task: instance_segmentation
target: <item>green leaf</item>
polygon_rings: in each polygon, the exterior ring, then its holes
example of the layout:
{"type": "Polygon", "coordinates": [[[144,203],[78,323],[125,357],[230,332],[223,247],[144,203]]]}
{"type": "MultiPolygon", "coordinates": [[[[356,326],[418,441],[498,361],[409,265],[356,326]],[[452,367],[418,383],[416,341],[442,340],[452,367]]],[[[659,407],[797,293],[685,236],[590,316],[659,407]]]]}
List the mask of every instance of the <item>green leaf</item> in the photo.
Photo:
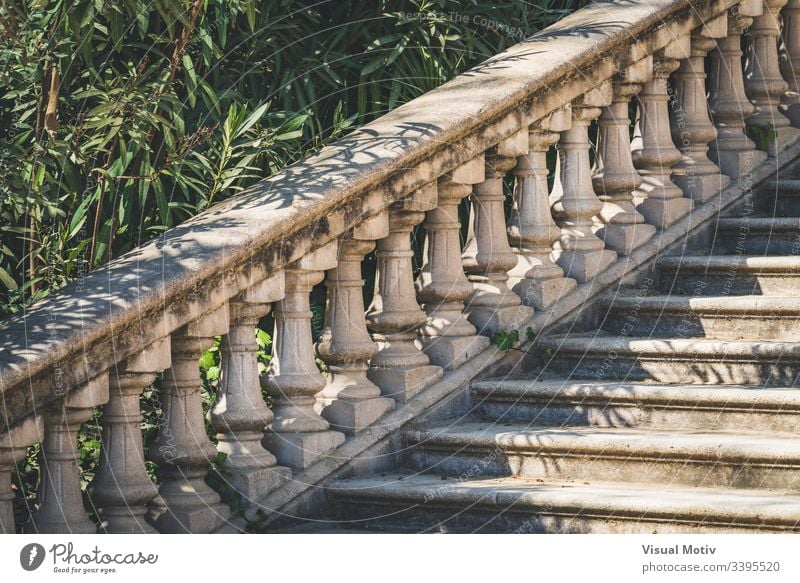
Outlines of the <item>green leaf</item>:
{"type": "Polygon", "coordinates": [[[234,139],[239,137],[245,133],[262,118],[267,111],[270,105],[270,102],[265,102],[250,114],[236,130],[233,135],[234,139]]]}
{"type": "Polygon", "coordinates": [[[16,282],[8,273],[4,268],[0,267],[0,281],[5,285],[7,289],[14,291],[18,291],[18,286],[16,282]]]}
{"type": "Polygon", "coordinates": [[[520,336],[517,330],[506,331],[500,330],[495,333],[493,337],[493,341],[497,348],[503,351],[509,351],[519,340],[520,336]]]}

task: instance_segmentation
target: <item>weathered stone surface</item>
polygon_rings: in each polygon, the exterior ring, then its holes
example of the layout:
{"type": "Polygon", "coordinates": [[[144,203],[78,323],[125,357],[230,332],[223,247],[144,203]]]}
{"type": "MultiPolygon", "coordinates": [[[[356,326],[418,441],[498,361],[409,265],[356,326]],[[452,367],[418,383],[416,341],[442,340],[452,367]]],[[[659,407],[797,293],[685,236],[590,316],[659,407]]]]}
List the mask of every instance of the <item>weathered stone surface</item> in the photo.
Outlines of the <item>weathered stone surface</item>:
{"type": "Polygon", "coordinates": [[[745,134],[745,120],[755,112],[755,108],[746,97],[743,77],[741,44],[743,32],[752,24],[752,16],[763,14],[763,2],[759,0],[754,2],[743,2],[729,13],[727,36],[717,40],[717,49],[711,52],[712,60],[710,78],[711,89],[709,103],[718,133],[717,138],[710,146],[709,157],[717,163],[723,173],[734,178],[743,178],[752,173],[753,169],[765,161],[767,157],[766,153],[756,149],[756,144],[745,134]]]}
{"type": "Polygon", "coordinates": [[[227,498],[238,496],[246,503],[258,499],[285,482],[291,475],[289,468],[278,466],[274,455],[262,446],[263,432],[273,419],[273,414],[262,398],[257,352],[258,346],[254,336],[254,330],[260,318],[269,313],[272,303],[281,300],[285,294],[285,275],[279,271],[243,291],[230,301],[230,329],[223,339],[220,347],[223,372],[217,397],[209,417],[217,433],[217,450],[226,456],[223,462],[225,481],[221,489],[227,498]]]}
{"type": "Polygon", "coordinates": [[[34,404],[39,408],[52,400],[50,371],[57,362],[71,361],[78,352],[87,355],[92,369],[65,370],[64,384],[71,389],[160,338],[199,316],[207,305],[218,305],[252,284],[267,268],[278,269],[300,259],[316,245],[336,238],[352,225],[364,207],[357,203],[383,200],[385,205],[483,153],[486,143],[498,143],[586,91],[586,86],[601,83],[611,75],[618,52],[646,54],[664,45],[676,29],[689,30],[719,9],[703,0],[655,0],[646,3],[594,6],[563,20],[556,26],[481,65],[480,72],[467,74],[368,125],[313,157],[278,174],[94,272],[19,316],[2,322],[0,389],[8,406],[11,424],[23,418],[34,404]],[[163,319],[163,301],[175,309],[163,319]],[[118,340],[116,350],[111,350],[112,329],[118,340]],[[585,34],[573,35],[575,27],[585,28],[585,34]],[[632,34],[618,34],[622,26],[632,34]],[[32,378],[31,388],[20,388],[32,378]]]}
{"type": "Polygon", "coordinates": [[[326,279],[327,288],[326,323],[322,336],[316,347],[317,354],[328,366],[327,386],[317,395],[317,408],[330,423],[333,429],[348,434],[357,433],[376,421],[395,405],[391,399],[381,396],[381,389],[367,377],[369,362],[378,352],[378,345],[371,339],[364,320],[363,283],[361,272],[361,264],[365,256],[375,248],[375,241],[389,235],[389,221],[387,213],[381,213],[364,222],[340,242],[337,266],[328,272],[326,279]]]}
{"type": "Polygon", "coordinates": [[[759,138],[758,147],[767,151],[769,155],[775,157],[789,145],[800,139],[800,130],[790,127],[790,120],[778,109],[783,96],[790,87],[780,73],[778,50],[778,40],[780,36],[780,10],[786,5],[788,0],[765,0],[763,14],[755,16],[750,32],[752,39],[749,49],[745,79],[745,86],[748,96],[755,106],[755,113],[746,120],[747,125],[759,138]]]}
{"type": "Polygon", "coordinates": [[[515,166],[518,156],[528,152],[528,131],[523,131],[500,143],[487,154],[485,180],[474,187],[472,197],[472,209],[469,236],[462,256],[464,268],[473,287],[473,291],[466,303],[466,312],[470,321],[482,335],[490,335],[500,330],[516,329],[533,316],[533,309],[522,305],[520,298],[508,288],[509,271],[517,265],[518,259],[509,245],[505,222],[503,180],[505,175],[515,166]]]}
{"type": "Polygon", "coordinates": [[[560,176],[562,188],[553,205],[554,218],[561,229],[561,238],[555,245],[554,258],[566,275],[580,283],[588,282],[612,264],[617,258],[616,252],[605,248],[604,243],[593,233],[593,217],[604,208],[592,185],[589,154],[590,147],[588,132],[590,123],[602,114],[600,107],[609,105],[613,96],[611,84],[607,83],[573,104],[573,118],[571,128],[562,132],[560,142],[560,176]]]}
{"type": "Polygon", "coordinates": [[[109,398],[108,374],[104,374],[94,379],[68,396],[45,415],[45,432],[43,444],[43,465],[41,482],[42,486],[40,508],[33,518],[30,531],[40,533],[67,534],[90,534],[97,532],[97,527],[88,517],[83,504],[77,455],[77,435],[81,425],[92,417],[95,407],[106,403],[109,398]]]}
{"type": "Polygon", "coordinates": [[[12,488],[12,473],[17,463],[24,459],[28,452],[28,447],[44,439],[44,424],[42,416],[30,416],[24,420],[11,431],[0,437],[0,534],[14,534],[16,530],[13,502],[16,496],[12,488]]]}
{"type": "Polygon", "coordinates": [[[367,324],[380,350],[372,359],[367,376],[380,387],[382,394],[399,402],[405,402],[427,386],[439,379],[443,373],[442,368],[430,364],[430,359],[423,351],[418,336],[418,329],[426,323],[427,316],[417,303],[413,277],[411,230],[424,220],[424,212],[436,208],[438,201],[436,184],[432,183],[395,206],[389,214],[390,230],[389,235],[377,243],[377,263],[375,289],[372,303],[367,311],[367,324]]]}

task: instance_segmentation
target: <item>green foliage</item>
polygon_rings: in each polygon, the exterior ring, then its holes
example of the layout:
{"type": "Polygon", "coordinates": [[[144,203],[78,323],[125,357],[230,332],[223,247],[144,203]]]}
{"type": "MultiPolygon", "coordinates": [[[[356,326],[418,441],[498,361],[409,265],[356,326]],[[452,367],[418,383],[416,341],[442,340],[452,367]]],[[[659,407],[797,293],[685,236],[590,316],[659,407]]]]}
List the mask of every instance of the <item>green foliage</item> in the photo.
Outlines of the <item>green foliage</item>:
{"type": "Polygon", "coordinates": [[[506,351],[511,349],[515,344],[519,342],[520,335],[518,330],[512,330],[508,331],[500,330],[493,335],[492,340],[499,350],[506,351]]]}
{"type": "MultiPolygon", "coordinates": [[[[315,4],[297,0],[126,0],[120,3],[91,0],[7,0],[0,4],[0,199],[0,315],[16,312],[99,266],[297,160],[355,128],[416,97],[522,39],[588,2],[584,0],[543,0],[536,2],[465,0],[324,0],[315,4]]],[[[41,455],[37,445],[14,473],[17,513],[27,515],[36,502],[41,455]]],[[[100,428],[97,415],[79,433],[79,462],[84,492],[95,473],[100,455],[100,428]]],[[[142,395],[144,450],[153,442],[164,418],[160,378],[142,395]]],[[[220,373],[219,339],[200,360],[204,413],[211,408],[220,373]]],[[[314,333],[318,338],[324,319],[324,294],[315,289],[312,306],[314,333]]],[[[258,329],[259,367],[263,373],[271,358],[271,337],[258,329]]],[[[505,351],[519,341],[519,331],[496,335],[495,343],[505,351]]],[[[416,264],[419,260],[421,238],[415,236],[416,264]]],[[[156,480],[155,467],[148,462],[148,470],[156,480]]]]}
{"type": "Polygon", "coordinates": [[[535,330],[531,327],[527,327],[526,332],[526,338],[529,342],[533,342],[536,338],[536,334],[535,330]]]}
{"type": "Polygon", "coordinates": [[[774,142],[777,138],[777,130],[773,125],[763,126],[756,126],[748,125],[746,128],[746,133],[756,144],[759,149],[763,150],[767,150],[770,144],[774,142]]]}
{"type": "Polygon", "coordinates": [[[327,0],[312,5],[298,0],[205,0],[98,2],[91,0],[10,0],[0,4],[0,175],[0,314],[17,311],[105,262],[298,159],[348,131],[425,92],[519,40],[583,4],[587,0],[551,0],[534,3],[469,0],[327,0]]]}

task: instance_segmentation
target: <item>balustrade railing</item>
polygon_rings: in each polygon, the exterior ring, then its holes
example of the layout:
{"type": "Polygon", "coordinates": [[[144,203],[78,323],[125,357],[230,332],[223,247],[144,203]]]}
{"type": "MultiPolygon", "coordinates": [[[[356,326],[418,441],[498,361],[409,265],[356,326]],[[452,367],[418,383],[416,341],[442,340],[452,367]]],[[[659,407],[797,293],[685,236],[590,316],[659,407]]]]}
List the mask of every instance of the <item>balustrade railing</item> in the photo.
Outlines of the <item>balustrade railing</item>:
{"type": "Polygon", "coordinates": [[[649,244],[657,254],[659,234],[681,226],[685,217],[770,157],[776,158],[799,137],[800,2],[796,0],[643,0],[595,3],[448,84],[391,113],[303,163],[265,181],[64,289],[23,314],[1,322],[0,532],[214,532],[231,520],[230,497],[253,505],[324,459],[337,459],[337,448],[385,424],[415,397],[491,348],[490,337],[500,331],[525,330],[531,321],[649,244]],[[103,444],[98,471],[87,491],[100,516],[94,523],[84,511],[76,453],[78,431],[99,407],[103,444]],[[38,504],[26,524],[15,524],[11,475],[35,443],[42,443],[38,504]],[[208,439],[203,416],[198,358],[221,336],[221,379],[209,420],[217,437],[208,439]],[[140,395],[162,373],[164,416],[154,443],[145,451],[141,431],[140,395]],[[275,321],[271,367],[260,376],[254,329],[271,310],[275,321]],[[310,293],[321,282],[328,293],[323,334],[314,344],[310,293]],[[362,262],[374,249],[377,259],[375,290],[369,307],[363,302],[362,262]],[[425,236],[422,264],[415,280],[411,236],[419,224],[425,236]],[[219,460],[222,496],[206,481],[210,461],[219,460]],[[462,247],[459,208],[466,199],[470,208],[467,240],[462,247]],[[552,189],[547,159],[554,150],[560,160],[552,189]],[[514,180],[511,216],[505,216],[505,185],[514,180]],[[158,486],[148,477],[146,459],[157,464],[158,486]]]}

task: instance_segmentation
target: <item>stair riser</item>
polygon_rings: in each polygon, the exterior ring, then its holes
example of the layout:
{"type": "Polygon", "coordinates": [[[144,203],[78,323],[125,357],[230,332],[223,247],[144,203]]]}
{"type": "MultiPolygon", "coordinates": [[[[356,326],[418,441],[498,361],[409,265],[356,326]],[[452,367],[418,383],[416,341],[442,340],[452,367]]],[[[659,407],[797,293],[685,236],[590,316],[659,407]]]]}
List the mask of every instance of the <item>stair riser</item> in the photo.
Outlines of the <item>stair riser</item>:
{"type": "Polygon", "coordinates": [[[775,189],[765,190],[761,192],[755,201],[755,208],[759,213],[770,216],[785,217],[800,217],[800,193],[779,188],[777,191],[775,189]]]}
{"type": "Polygon", "coordinates": [[[711,254],[732,255],[783,255],[787,256],[794,255],[800,255],[800,233],[783,231],[738,233],[726,230],[718,233],[711,254]]]}
{"type": "Polygon", "coordinates": [[[572,379],[589,379],[596,380],[623,379],[627,381],[655,381],[663,383],[686,384],[706,384],[741,385],[748,384],[764,386],[794,386],[800,375],[800,362],[785,360],[777,364],[765,362],[744,362],[730,359],[725,362],[706,360],[702,357],[691,360],[681,361],[665,359],[642,360],[632,355],[617,354],[612,351],[608,354],[588,355],[557,352],[553,358],[549,360],[545,370],[549,373],[563,374],[572,379]]]}
{"type": "Polygon", "coordinates": [[[683,534],[721,533],[792,532],[800,528],[791,526],[731,523],[730,518],[715,519],[708,516],[656,518],[650,517],[617,516],[604,514],[592,515],[590,510],[539,508],[523,508],[510,504],[500,507],[452,504],[404,500],[370,500],[332,496],[331,502],[341,520],[347,520],[352,527],[396,532],[461,533],[576,534],[604,533],[611,534],[683,534]]]}
{"type": "Polygon", "coordinates": [[[706,296],[719,295],[725,296],[746,295],[795,295],[800,287],[800,274],[787,274],[783,273],[767,274],[753,274],[732,268],[727,271],[714,271],[707,274],[684,270],[676,272],[671,269],[662,269],[659,281],[659,289],[665,293],[677,293],[698,296],[706,296]]]}
{"type": "Polygon", "coordinates": [[[800,461],[785,468],[757,465],[746,461],[706,460],[685,457],[674,459],[659,457],[658,452],[653,452],[649,458],[632,457],[645,452],[625,451],[607,452],[609,457],[600,457],[598,452],[576,452],[536,451],[514,452],[495,450],[445,449],[420,448],[418,444],[408,455],[410,467],[422,471],[431,468],[436,472],[455,475],[457,480],[469,480],[481,476],[503,477],[508,476],[547,480],[606,481],[669,484],[693,487],[767,488],[800,490],[800,461]]]}
{"type": "Polygon", "coordinates": [[[521,422],[558,427],[563,426],[624,427],[644,427],[658,429],[701,429],[727,431],[760,431],[769,433],[784,432],[794,433],[800,425],[800,413],[735,411],[714,408],[700,409],[689,406],[685,409],[669,408],[649,408],[645,405],[583,405],[579,403],[563,403],[507,402],[487,400],[476,406],[475,413],[485,420],[508,422],[521,422]]]}
{"type": "Polygon", "coordinates": [[[624,334],[628,336],[682,338],[702,337],[715,339],[780,340],[793,341],[800,337],[800,316],[778,316],[767,313],[727,314],[701,314],[690,310],[652,311],[636,310],[627,307],[612,310],[601,327],[612,334],[624,334]]]}

